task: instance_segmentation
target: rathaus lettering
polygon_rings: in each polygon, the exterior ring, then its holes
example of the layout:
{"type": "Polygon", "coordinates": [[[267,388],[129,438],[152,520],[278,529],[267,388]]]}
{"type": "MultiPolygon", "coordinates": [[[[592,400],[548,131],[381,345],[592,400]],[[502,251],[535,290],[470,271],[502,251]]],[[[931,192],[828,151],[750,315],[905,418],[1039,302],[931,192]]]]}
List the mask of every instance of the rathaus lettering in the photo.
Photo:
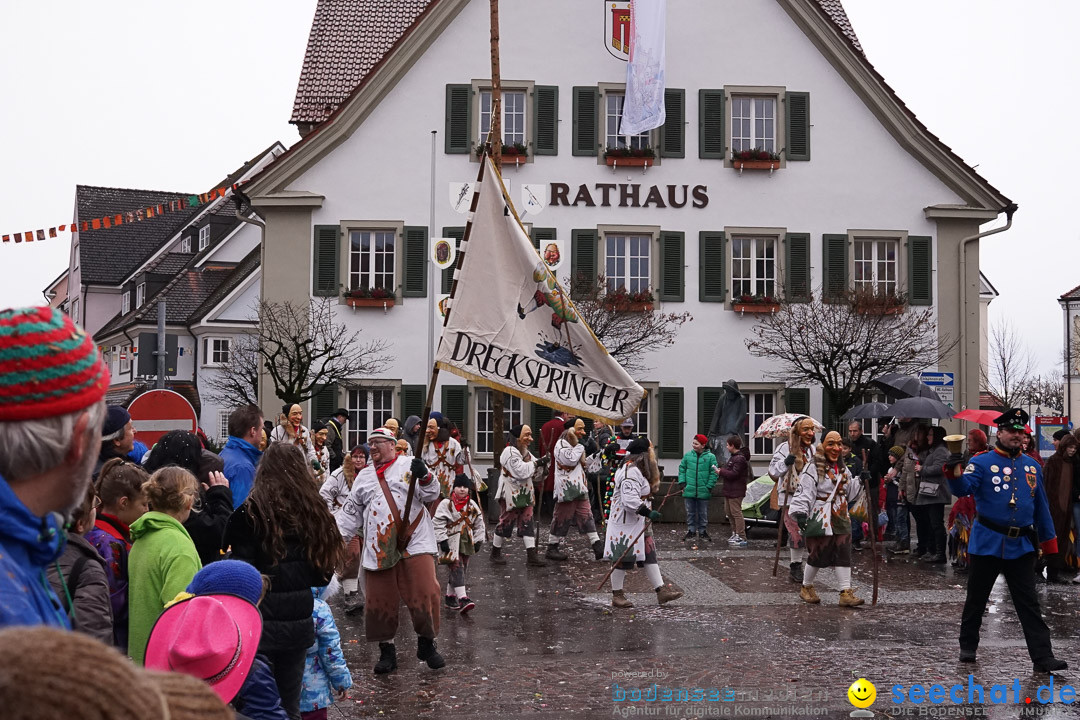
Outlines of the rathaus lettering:
{"type": "Polygon", "coordinates": [[[550,206],[576,206],[580,204],[589,207],[601,206],[636,207],[681,208],[690,203],[693,208],[705,208],[709,202],[707,186],[695,184],[692,188],[688,185],[644,186],[637,184],[596,183],[591,192],[587,184],[580,184],[571,200],[571,186],[565,183],[550,183],[550,206]]]}

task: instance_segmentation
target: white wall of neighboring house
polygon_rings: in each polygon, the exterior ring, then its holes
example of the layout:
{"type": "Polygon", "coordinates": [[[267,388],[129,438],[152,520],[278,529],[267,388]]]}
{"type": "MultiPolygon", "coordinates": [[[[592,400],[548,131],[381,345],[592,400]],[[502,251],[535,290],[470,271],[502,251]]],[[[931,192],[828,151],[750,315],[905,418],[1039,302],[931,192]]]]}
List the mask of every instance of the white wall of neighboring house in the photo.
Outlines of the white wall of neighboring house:
{"type": "MultiPolygon", "coordinates": [[[[644,385],[684,387],[685,449],[697,431],[697,386],[717,386],[730,377],[746,388],[779,388],[768,379],[776,365],[749,355],[744,344],[756,319],[734,313],[729,304],[698,303],[698,231],[733,227],[776,228],[811,234],[812,286],[821,286],[822,234],[873,229],[936,237],[937,225],[924,217],[924,207],[964,201],[903,148],[777,3],[673,3],[669,13],[667,59],[667,87],[686,89],[686,159],[666,158],[645,173],[639,167],[614,172],[595,157],[572,156],[572,86],[625,82],[626,64],[603,49],[603,19],[597,2],[595,12],[580,10],[582,3],[558,0],[540,14],[531,3],[505,3],[501,13],[503,36],[501,63],[504,88],[516,80],[559,86],[559,155],[538,157],[521,167],[503,166],[515,203],[523,184],[568,183],[571,199],[583,183],[593,193],[597,207],[549,207],[531,219],[537,227],[555,227],[569,257],[559,275],[568,277],[571,230],[605,225],[646,226],[685,232],[685,303],[657,303],[663,312],[691,312],[695,319],[680,331],[676,345],[650,354],[648,364],[654,369],[638,378],[644,385]],[[788,163],[777,172],[736,172],[719,160],[698,159],[698,89],[728,86],[776,86],[810,93],[812,160],[788,163]],[[597,183],[638,183],[644,199],[651,185],[705,186],[709,197],[706,208],[601,208],[597,183]],[[723,32],[723,42],[716,42],[717,28],[768,28],[766,48],[757,32],[723,32]],[[551,55],[551,37],[559,37],[559,54],[551,55]]],[[[446,193],[450,183],[476,180],[478,166],[471,156],[443,153],[446,84],[470,82],[490,76],[487,3],[471,2],[352,134],[286,188],[324,196],[323,205],[312,212],[313,226],[387,221],[427,227],[431,130],[439,130],[435,158],[435,228],[465,225],[465,218],[451,209],[446,193]]],[[[392,310],[340,308],[338,316],[351,329],[390,340],[395,362],[373,382],[427,383],[427,313],[440,281],[431,275],[428,298],[401,298],[392,310]]],[[[812,413],[821,412],[820,392],[812,393],[812,413]]],[[[459,384],[461,379],[443,372],[439,383],[459,384]]],[[[935,257],[934,298],[939,296],[935,257]]]]}
{"type": "MultiPolygon", "coordinates": [[[[238,263],[261,242],[261,228],[245,222],[237,228],[204,259],[200,262],[200,266],[208,264],[225,263],[238,263]]],[[[232,203],[230,199],[225,202],[232,203]]]]}

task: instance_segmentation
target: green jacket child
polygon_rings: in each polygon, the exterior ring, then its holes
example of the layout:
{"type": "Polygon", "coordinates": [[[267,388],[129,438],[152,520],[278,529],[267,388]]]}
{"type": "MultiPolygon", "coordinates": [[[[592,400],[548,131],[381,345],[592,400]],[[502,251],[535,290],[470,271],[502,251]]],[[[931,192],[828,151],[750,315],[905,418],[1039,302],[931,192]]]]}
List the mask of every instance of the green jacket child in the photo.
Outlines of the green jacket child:
{"type": "Polygon", "coordinates": [[[718,464],[715,455],[705,446],[700,452],[692,449],[685,454],[679,466],[678,482],[684,485],[683,498],[707,499],[711,496],[711,491],[718,479],[717,474],[713,468],[718,464]]]}

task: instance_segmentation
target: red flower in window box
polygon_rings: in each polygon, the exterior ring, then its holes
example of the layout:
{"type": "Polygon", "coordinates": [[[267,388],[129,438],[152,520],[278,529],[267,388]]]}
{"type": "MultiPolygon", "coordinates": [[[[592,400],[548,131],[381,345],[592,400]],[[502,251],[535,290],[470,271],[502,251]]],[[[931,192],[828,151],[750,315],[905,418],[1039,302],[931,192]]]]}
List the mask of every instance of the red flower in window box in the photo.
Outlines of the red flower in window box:
{"type": "Polygon", "coordinates": [[[381,287],[369,288],[365,286],[347,290],[343,295],[347,305],[354,308],[359,307],[372,307],[389,308],[395,305],[395,295],[390,291],[381,287]]]}
{"type": "Polygon", "coordinates": [[[655,152],[651,147],[636,148],[618,147],[611,147],[606,149],[604,155],[605,161],[608,166],[639,167],[648,167],[654,164],[655,152]]]}
{"type": "Polygon", "coordinates": [[[654,309],[652,292],[645,290],[632,293],[627,291],[624,287],[620,287],[615,290],[606,293],[602,302],[606,309],[618,312],[650,312],[654,309]]]}
{"type": "Polygon", "coordinates": [[[781,306],[779,299],[769,295],[744,295],[733,297],[733,310],[742,313],[774,313],[780,310],[781,306]]]}
{"type": "Polygon", "coordinates": [[[738,170],[747,169],[764,169],[773,170],[779,168],[780,164],[780,158],[779,154],[759,148],[741,150],[732,152],[732,162],[733,168],[738,170]]]}

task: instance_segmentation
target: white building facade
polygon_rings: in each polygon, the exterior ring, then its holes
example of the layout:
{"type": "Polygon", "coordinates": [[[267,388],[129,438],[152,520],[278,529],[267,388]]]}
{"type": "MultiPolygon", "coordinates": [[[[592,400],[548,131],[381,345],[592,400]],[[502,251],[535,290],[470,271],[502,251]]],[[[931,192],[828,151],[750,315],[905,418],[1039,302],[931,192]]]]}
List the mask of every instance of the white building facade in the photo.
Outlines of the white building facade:
{"type": "MultiPolygon", "coordinates": [[[[627,65],[617,45],[623,3],[600,0],[550,0],[538,14],[534,1],[503,0],[500,10],[504,141],[528,147],[524,163],[504,155],[503,174],[517,203],[524,185],[542,190],[545,209],[524,218],[536,240],[559,240],[569,260],[559,272],[603,273],[618,286],[651,291],[659,311],[692,313],[674,345],[646,358],[652,370],[636,379],[650,391],[636,419],[657,445],[669,472],[711,415],[722,382],[732,377],[750,397],[750,431],[764,418],[783,410],[822,413],[821,388],[787,388],[771,379],[770,363],[750,356],[744,343],[758,315],[737,309],[738,301],[853,287],[864,280],[907,295],[912,304],[935,307],[941,332],[961,341],[937,369],[956,373],[957,406],[979,406],[980,304],[977,239],[965,243],[1010,202],[955,156],[906,109],[867,61],[838,3],[809,0],[687,0],[669,3],[667,38],[667,125],[630,144],[651,146],[657,155],[651,167],[608,166],[604,149],[626,140],[615,136],[627,65]],[[738,169],[731,151],[759,147],[777,154],[770,169],[738,169]]],[[[380,24],[374,8],[366,27],[383,28],[376,63],[321,114],[299,110],[293,119],[308,135],[249,184],[253,205],[266,220],[262,264],[262,296],[305,303],[325,294],[338,297],[339,315],[350,327],[392,341],[393,367],[321,402],[349,407],[353,442],[390,416],[404,417],[421,407],[428,380],[428,318],[434,296],[448,289],[428,263],[429,197],[434,186],[434,235],[458,237],[467,219],[452,208],[448,187],[475,180],[478,167],[474,148],[490,123],[489,3],[479,0],[413,1],[414,19],[380,24]],[[393,306],[350,308],[341,294],[344,289],[376,285],[395,288],[393,306]]],[[[490,391],[443,372],[434,405],[459,422],[481,461],[491,454],[490,391]]],[[[523,401],[507,399],[510,423],[544,417],[523,401]]],[[[313,28],[307,59],[330,50],[313,28]]],[[[771,441],[755,441],[751,448],[759,464],[772,450],[771,441]]],[[[262,403],[268,415],[280,405],[264,381],[262,403]]],[[[316,26],[333,18],[330,3],[319,3],[316,26]]],[[[308,101],[302,76],[297,108],[308,101]]]]}

